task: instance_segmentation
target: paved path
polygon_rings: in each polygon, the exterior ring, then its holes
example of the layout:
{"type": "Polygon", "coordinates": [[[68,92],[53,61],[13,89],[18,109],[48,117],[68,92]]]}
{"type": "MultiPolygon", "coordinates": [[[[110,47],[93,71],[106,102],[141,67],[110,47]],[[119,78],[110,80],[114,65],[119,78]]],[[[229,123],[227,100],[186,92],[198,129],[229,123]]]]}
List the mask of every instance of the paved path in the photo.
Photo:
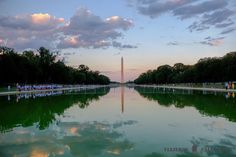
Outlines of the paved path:
{"type": "MultiPolygon", "coordinates": [[[[81,90],[95,89],[105,87],[112,87],[112,85],[105,85],[101,86],[85,86],[77,87],[63,88],[53,89],[39,90],[21,91],[14,91],[4,92],[0,92],[0,96],[9,95],[23,94],[32,93],[48,92],[55,91],[73,90],[81,90]]],[[[205,91],[222,92],[236,92],[236,89],[231,89],[225,90],[227,89],[214,88],[210,88],[194,87],[190,87],[172,86],[154,85],[133,85],[131,86],[148,87],[159,88],[172,89],[189,90],[205,91]]]]}
{"type": "Polygon", "coordinates": [[[211,88],[195,87],[190,87],[172,86],[156,85],[135,85],[133,86],[146,87],[161,88],[169,89],[173,89],[188,90],[193,90],[202,91],[206,91],[221,92],[236,92],[236,89],[228,89],[228,90],[220,88],[211,88]]]}
{"type": "Polygon", "coordinates": [[[78,90],[82,91],[85,90],[94,89],[106,87],[112,87],[109,85],[102,85],[96,86],[90,85],[92,86],[85,86],[75,87],[61,88],[53,89],[37,90],[21,91],[14,91],[0,92],[0,96],[9,95],[25,94],[30,93],[36,93],[45,92],[58,91],[73,90],[78,90]]]}

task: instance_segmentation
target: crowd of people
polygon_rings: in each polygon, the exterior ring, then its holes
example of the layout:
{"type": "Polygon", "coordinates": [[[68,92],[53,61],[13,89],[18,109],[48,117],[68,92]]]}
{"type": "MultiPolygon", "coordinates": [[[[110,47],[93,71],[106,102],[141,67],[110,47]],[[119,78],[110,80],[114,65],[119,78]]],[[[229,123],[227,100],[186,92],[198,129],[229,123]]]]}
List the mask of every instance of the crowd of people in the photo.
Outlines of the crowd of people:
{"type": "Polygon", "coordinates": [[[225,84],[225,88],[226,90],[229,89],[235,89],[235,83],[233,82],[226,82],[225,84]]]}
{"type": "Polygon", "coordinates": [[[21,85],[17,84],[16,87],[18,91],[24,91],[37,90],[41,90],[54,89],[63,88],[63,85],[52,84],[48,84],[44,85],[43,84],[37,85],[21,85]]]}

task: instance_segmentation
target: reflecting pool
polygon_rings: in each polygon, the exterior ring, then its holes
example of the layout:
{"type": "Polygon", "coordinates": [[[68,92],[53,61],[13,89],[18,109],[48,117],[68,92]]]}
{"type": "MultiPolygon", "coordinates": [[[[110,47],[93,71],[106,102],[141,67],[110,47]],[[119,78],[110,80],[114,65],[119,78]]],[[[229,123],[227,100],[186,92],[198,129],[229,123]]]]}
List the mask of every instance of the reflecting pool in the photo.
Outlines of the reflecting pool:
{"type": "Polygon", "coordinates": [[[74,91],[68,92],[41,93],[28,95],[8,96],[0,97],[0,157],[24,157],[28,156],[33,157],[47,157],[51,156],[70,157],[90,157],[94,156],[103,157],[121,156],[140,157],[170,157],[174,156],[181,157],[236,157],[236,98],[234,98],[234,93],[219,93],[199,92],[138,87],[121,87],[113,88],[103,88],[78,92],[74,91]]]}

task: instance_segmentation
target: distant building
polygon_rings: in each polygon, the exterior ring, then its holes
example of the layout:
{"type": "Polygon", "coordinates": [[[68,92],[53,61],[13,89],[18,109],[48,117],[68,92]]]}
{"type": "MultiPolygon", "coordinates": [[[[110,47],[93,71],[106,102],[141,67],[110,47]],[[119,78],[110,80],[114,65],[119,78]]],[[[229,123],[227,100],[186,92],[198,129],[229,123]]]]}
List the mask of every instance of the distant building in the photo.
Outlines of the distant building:
{"type": "Polygon", "coordinates": [[[124,62],[123,64],[124,60],[123,62],[123,57],[121,57],[121,84],[125,83],[124,82],[124,64],[123,66],[124,62]]]}

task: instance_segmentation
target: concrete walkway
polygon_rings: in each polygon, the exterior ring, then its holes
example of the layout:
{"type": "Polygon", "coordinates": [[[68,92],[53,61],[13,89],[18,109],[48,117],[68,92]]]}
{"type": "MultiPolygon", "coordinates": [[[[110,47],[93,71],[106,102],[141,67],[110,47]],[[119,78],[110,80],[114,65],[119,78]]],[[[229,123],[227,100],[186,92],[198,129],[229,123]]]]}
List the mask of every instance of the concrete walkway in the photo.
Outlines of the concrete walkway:
{"type": "MultiPolygon", "coordinates": [[[[90,89],[94,89],[106,87],[112,87],[115,85],[104,85],[94,86],[90,85],[92,86],[88,86],[72,87],[65,88],[51,89],[39,90],[21,91],[14,91],[4,92],[0,92],[0,96],[9,95],[25,94],[30,93],[36,93],[45,92],[58,91],[73,90],[77,90],[81,91],[90,89]]],[[[160,88],[171,89],[188,90],[204,91],[221,92],[235,92],[236,94],[236,89],[227,89],[229,90],[218,88],[211,88],[193,87],[188,87],[174,86],[156,85],[132,85],[134,88],[135,86],[142,87],[160,88]]]]}
{"type": "Polygon", "coordinates": [[[97,85],[93,86],[95,85],[88,86],[90,85],[86,86],[72,87],[65,88],[49,89],[41,90],[37,90],[21,91],[14,91],[0,92],[0,96],[9,95],[25,94],[34,93],[47,92],[58,91],[73,90],[83,91],[85,90],[94,89],[106,87],[112,87],[109,85],[97,85]]]}
{"type": "Polygon", "coordinates": [[[205,91],[220,92],[236,92],[236,89],[228,89],[228,90],[220,88],[211,88],[195,87],[189,87],[173,86],[157,85],[135,85],[133,86],[145,87],[143,88],[147,87],[158,88],[173,89],[186,90],[192,90],[201,91],[205,91]]]}

